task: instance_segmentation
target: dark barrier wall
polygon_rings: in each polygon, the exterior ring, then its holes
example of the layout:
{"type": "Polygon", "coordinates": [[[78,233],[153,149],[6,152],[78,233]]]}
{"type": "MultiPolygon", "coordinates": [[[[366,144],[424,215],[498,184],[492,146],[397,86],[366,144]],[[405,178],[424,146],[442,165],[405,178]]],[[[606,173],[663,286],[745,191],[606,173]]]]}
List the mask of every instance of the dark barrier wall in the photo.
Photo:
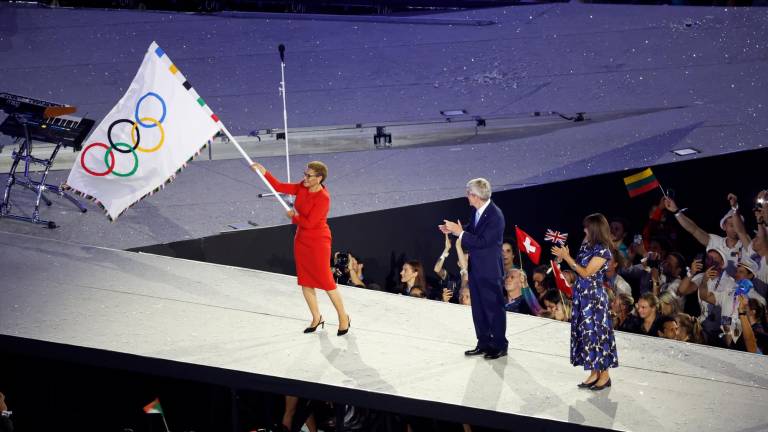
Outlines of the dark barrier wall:
{"type": "MultiPolygon", "coordinates": [[[[492,199],[506,215],[506,234],[512,241],[516,224],[540,242],[546,251],[541,258],[549,257],[549,245],[543,242],[544,231],[549,228],[570,233],[569,244],[573,255],[584,236],[580,221],[589,213],[600,212],[609,217],[621,216],[631,221],[630,233],[625,241],[631,244],[633,232],[641,232],[652,206],[661,199],[661,191],[657,189],[635,198],[629,198],[622,178],[640,171],[632,170],[494,193],[492,199]]],[[[350,251],[364,262],[364,276],[367,283],[374,282],[391,289],[399,278],[400,267],[405,259],[417,259],[422,261],[428,274],[443,249],[444,239],[436,226],[445,219],[468,221],[473,213],[464,196],[450,200],[333,218],[328,221],[333,233],[333,250],[350,251]]],[[[755,226],[752,211],[753,199],[759,190],[768,188],[768,149],[715,156],[653,167],[654,173],[665,189],[673,189],[679,206],[689,208],[687,214],[706,231],[720,234],[719,221],[729,207],[726,197],[730,191],[738,195],[749,230],[755,226]]],[[[285,226],[231,232],[204,238],[133,249],[139,251],[295,275],[292,246],[294,226],[285,226]]],[[[680,248],[688,259],[702,247],[672,219],[669,224],[679,229],[680,248]]],[[[448,261],[448,269],[456,269],[454,250],[448,261]]],[[[464,185],[468,179],[456,178],[456,185],[464,185]]],[[[533,265],[523,256],[524,267],[529,268],[533,265]]]]}

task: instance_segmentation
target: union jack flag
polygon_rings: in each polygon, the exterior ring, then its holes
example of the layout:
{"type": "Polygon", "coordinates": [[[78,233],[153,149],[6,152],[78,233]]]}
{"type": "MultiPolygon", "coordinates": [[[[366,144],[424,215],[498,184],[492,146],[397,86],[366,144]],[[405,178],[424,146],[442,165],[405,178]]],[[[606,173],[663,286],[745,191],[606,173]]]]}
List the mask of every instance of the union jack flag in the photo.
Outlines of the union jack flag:
{"type": "Polygon", "coordinates": [[[554,231],[550,229],[547,229],[544,239],[546,241],[550,241],[550,242],[562,245],[567,241],[568,235],[567,233],[561,233],[558,231],[554,231]]]}

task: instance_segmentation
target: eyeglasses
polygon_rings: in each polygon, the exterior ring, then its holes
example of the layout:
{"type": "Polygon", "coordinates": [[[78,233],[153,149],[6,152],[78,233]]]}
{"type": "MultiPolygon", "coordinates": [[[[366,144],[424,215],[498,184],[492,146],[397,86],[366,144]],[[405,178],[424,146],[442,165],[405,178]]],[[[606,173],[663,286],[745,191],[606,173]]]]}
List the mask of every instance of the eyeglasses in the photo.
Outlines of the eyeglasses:
{"type": "Polygon", "coordinates": [[[319,177],[322,175],[316,174],[310,174],[306,172],[303,173],[304,178],[308,178],[307,179],[314,177],[319,177]]]}

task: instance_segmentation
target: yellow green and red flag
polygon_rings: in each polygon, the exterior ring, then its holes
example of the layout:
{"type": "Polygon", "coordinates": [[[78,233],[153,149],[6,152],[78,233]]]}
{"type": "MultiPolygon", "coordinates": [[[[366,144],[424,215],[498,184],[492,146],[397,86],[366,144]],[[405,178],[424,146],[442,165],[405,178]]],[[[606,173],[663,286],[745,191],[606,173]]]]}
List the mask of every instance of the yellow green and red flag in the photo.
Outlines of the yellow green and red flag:
{"type": "Polygon", "coordinates": [[[650,168],[647,169],[631,176],[623,178],[630,197],[634,197],[661,186],[650,168]]]}

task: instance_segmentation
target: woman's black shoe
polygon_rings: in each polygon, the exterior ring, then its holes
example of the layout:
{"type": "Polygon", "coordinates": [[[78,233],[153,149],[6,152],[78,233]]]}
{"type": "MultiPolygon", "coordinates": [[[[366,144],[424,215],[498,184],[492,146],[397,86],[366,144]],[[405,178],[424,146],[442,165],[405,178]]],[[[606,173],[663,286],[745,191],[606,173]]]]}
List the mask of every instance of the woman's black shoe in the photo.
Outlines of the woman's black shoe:
{"type": "Polygon", "coordinates": [[[348,317],[348,324],[347,328],[343,330],[339,329],[337,332],[337,336],[342,336],[347,334],[351,326],[351,320],[349,316],[348,317]]]}
{"type": "Polygon", "coordinates": [[[600,386],[596,385],[596,381],[590,388],[590,390],[595,391],[599,391],[604,389],[607,387],[611,387],[611,380],[609,377],[609,379],[604,385],[600,386]]]}
{"type": "Polygon", "coordinates": [[[317,325],[308,327],[303,331],[306,335],[306,333],[311,333],[315,332],[318,327],[321,326],[324,328],[324,321],[321,316],[319,321],[317,325]]]}
{"type": "Polygon", "coordinates": [[[583,382],[578,384],[577,387],[580,388],[590,388],[595,385],[595,384],[599,379],[599,377],[594,380],[595,381],[587,382],[583,382]]]}

